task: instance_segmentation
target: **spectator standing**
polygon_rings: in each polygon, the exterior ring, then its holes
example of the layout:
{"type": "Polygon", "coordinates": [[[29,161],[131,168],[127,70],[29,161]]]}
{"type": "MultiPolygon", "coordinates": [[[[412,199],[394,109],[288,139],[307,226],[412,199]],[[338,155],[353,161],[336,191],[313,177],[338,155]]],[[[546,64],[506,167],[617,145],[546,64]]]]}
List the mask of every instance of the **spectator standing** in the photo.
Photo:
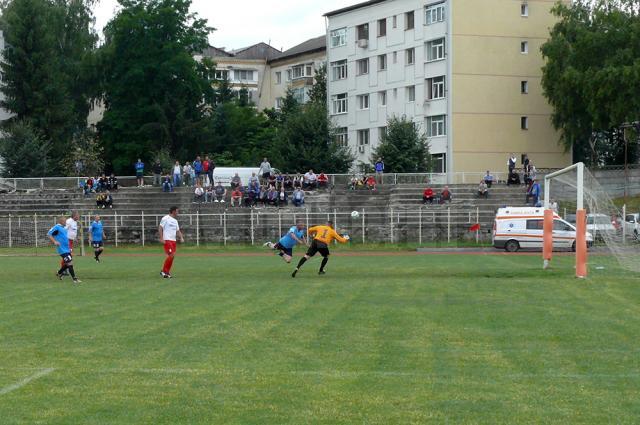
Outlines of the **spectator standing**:
{"type": "Polygon", "coordinates": [[[430,203],[428,204],[433,204],[434,198],[434,192],[432,188],[428,187],[423,191],[423,204],[430,203]]]}
{"type": "Polygon", "coordinates": [[[529,199],[532,199],[532,203],[535,207],[538,203],[540,194],[540,186],[537,181],[538,180],[533,180],[527,192],[525,203],[529,203],[529,199]]]}
{"type": "Polygon", "coordinates": [[[138,187],[143,187],[144,185],[144,163],[139,158],[135,165],[137,184],[138,187]]]}
{"type": "Polygon", "coordinates": [[[478,195],[481,199],[483,197],[488,198],[488,194],[489,194],[488,190],[488,186],[485,180],[481,180],[478,187],[478,195]]]}
{"type": "Polygon", "coordinates": [[[180,161],[176,161],[173,167],[173,183],[174,187],[178,187],[181,186],[182,167],[181,166],[179,162],[180,161]]]}
{"type": "Polygon", "coordinates": [[[311,169],[306,173],[304,174],[303,185],[304,188],[309,189],[315,189],[317,186],[317,177],[313,170],[311,169]]]}
{"type": "Polygon", "coordinates": [[[185,186],[191,186],[192,184],[192,174],[193,170],[191,164],[187,161],[183,167],[182,169],[183,173],[183,179],[185,186]]]}
{"type": "Polygon", "coordinates": [[[259,187],[259,180],[254,171],[249,179],[249,189],[254,189],[255,187],[259,187]]]}
{"type": "Polygon", "coordinates": [[[550,209],[557,214],[559,209],[558,204],[554,199],[551,199],[551,201],[549,205],[549,209],[550,209]]]}
{"type": "Polygon", "coordinates": [[[153,174],[153,186],[161,186],[162,182],[162,166],[159,160],[156,160],[152,168],[153,174]]]}
{"type": "Polygon", "coordinates": [[[275,174],[271,174],[268,179],[268,185],[274,187],[275,189],[277,181],[275,174]]]}
{"type": "Polygon", "coordinates": [[[195,161],[193,163],[193,168],[195,175],[195,179],[198,183],[202,184],[201,180],[201,176],[203,169],[203,167],[200,156],[197,156],[195,161]]]}
{"type": "Polygon", "coordinates": [[[214,193],[215,191],[215,198],[214,202],[226,203],[225,202],[226,190],[222,185],[220,181],[219,181],[215,188],[214,193]]]}
{"type": "Polygon", "coordinates": [[[260,165],[259,172],[260,176],[264,179],[266,182],[271,174],[272,170],[271,166],[266,157],[265,157],[260,165]]]}
{"type": "Polygon", "coordinates": [[[444,186],[444,187],[440,195],[440,203],[443,204],[446,202],[451,202],[452,196],[448,186],[444,186]]]}
{"type": "Polygon", "coordinates": [[[525,153],[523,156],[523,169],[525,173],[527,173],[531,170],[529,168],[530,166],[530,161],[528,157],[528,154],[525,153]]]}
{"type": "Polygon", "coordinates": [[[375,164],[376,179],[380,185],[381,184],[383,183],[383,175],[385,167],[384,163],[382,159],[383,158],[379,158],[375,164]]]}
{"type": "Polygon", "coordinates": [[[209,167],[207,172],[207,176],[209,180],[211,186],[215,185],[214,184],[214,171],[216,167],[214,162],[213,159],[209,159],[209,167]]]}
{"type": "Polygon", "coordinates": [[[294,206],[299,207],[303,205],[304,203],[304,193],[300,188],[296,188],[293,193],[292,197],[292,201],[294,205],[294,206]]]}
{"type": "Polygon", "coordinates": [[[242,204],[242,193],[239,186],[237,186],[232,190],[231,197],[231,207],[235,207],[236,206],[240,207],[242,204]]]}
{"type": "Polygon", "coordinates": [[[513,172],[516,167],[517,163],[517,159],[514,153],[511,153],[511,155],[509,159],[508,160],[508,171],[509,175],[513,172]]]}
{"type": "Polygon", "coordinates": [[[203,186],[207,187],[208,186],[212,186],[212,184],[209,179],[208,177],[210,164],[208,156],[205,156],[204,162],[203,160],[202,163],[202,170],[203,186]]]}
{"type": "Polygon", "coordinates": [[[486,174],[484,177],[484,181],[489,189],[491,187],[494,180],[494,177],[491,175],[489,169],[488,171],[487,169],[486,174]]]}

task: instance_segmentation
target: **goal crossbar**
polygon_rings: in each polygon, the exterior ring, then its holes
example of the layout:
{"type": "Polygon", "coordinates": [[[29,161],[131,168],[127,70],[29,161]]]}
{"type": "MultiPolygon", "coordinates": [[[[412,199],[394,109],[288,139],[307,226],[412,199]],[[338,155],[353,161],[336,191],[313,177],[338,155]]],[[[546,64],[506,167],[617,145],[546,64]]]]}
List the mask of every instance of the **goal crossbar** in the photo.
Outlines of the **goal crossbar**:
{"type": "Polygon", "coordinates": [[[583,186],[584,172],[584,165],[581,161],[577,163],[560,170],[556,171],[545,176],[544,195],[544,208],[548,209],[550,205],[550,183],[553,178],[576,170],[577,176],[576,182],[577,198],[577,210],[582,210],[583,206],[584,190],[583,186]]]}

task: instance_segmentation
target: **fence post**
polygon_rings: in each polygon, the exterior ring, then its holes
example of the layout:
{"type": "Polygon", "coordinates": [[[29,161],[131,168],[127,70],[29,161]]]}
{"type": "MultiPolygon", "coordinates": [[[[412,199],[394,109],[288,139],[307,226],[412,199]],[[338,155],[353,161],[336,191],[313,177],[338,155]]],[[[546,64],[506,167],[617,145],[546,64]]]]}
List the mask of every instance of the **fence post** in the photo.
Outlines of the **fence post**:
{"type": "Polygon", "coordinates": [[[197,210],[196,213],[196,244],[199,248],[200,245],[199,236],[200,231],[199,220],[199,210],[197,210]]]}
{"type": "Polygon", "coordinates": [[[390,211],[390,242],[392,243],[394,242],[393,225],[393,208],[391,208],[390,211]]]}
{"type": "Polygon", "coordinates": [[[334,209],[334,226],[337,230],[338,227],[337,216],[337,211],[338,210],[334,209]]]}
{"type": "Polygon", "coordinates": [[[40,189],[43,190],[44,190],[44,180],[42,177],[40,180],[40,189]]]}
{"type": "Polygon", "coordinates": [[[422,243],[422,207],[419,207],[418,214],[419,221],[418,226],[419,230],[418,237],[418,242],[421,247],[422,243]]]}
{"type": "Polygon", "coordinates": [[[10,249],[12,246],[12,217],[10,214],[8,220],[9,220],[8,225],[8,245],[10,249]]]}
{"type": "Polygon", "coordinates": [[[447,242],[450,243],[450,238],[451,234],[450,229],[451,220],[450,211],[450,207],[448,207],[447,210],[447,242]]]}
{"type": "Polygon", "coordinates": [[[114,212],[114,222],[115,226],[114,230],[115,242],[115,246],[118,247],[118,216],[117,212],[118,211],[114,212]]]}
{"type": "Polygon", "coordinates": [[[626,238],[627,234],[626,229],[626,204],[624,204],[622,208],[622,238],[623,244],[626,243],[626,238]]]}
{"type": "Polygon", "coordinates": [[[145,244],[145,220],[144,211],[141,211],[141,237],[142,245],[144,248],[145,244]]]}
{"type": "Polygon", "coordinates": [[[227,244],[227,220],[226,211],[227,210],[223,211],[223,243],[225,247],[227,244]]]}
{"type": "MultiPolygon", "coordinates": [[[[479,207],[476,207],[476,224],[479,224],[479,207]]],[[[479,232],[480,232],[479,228],[477,228],[476,233],[476,243],[479,243],[479,232]]]]}
{"type": "Polygon", "coordinates": [[[363,207],[362,212],[362,243],[364,244],[366,243],[365,234],[366,230],[365,219],[365,210],[363,207]]]}
{"type": "Polygon", "coordinates": [[[250,217],[251,219],[251,223],[250,227],[251,235],[250,233],[251,239],[251,243],[252,247],[255,243],[254,226],[254,211],[252,208],[250,212],[251,213],[250,217]]]}

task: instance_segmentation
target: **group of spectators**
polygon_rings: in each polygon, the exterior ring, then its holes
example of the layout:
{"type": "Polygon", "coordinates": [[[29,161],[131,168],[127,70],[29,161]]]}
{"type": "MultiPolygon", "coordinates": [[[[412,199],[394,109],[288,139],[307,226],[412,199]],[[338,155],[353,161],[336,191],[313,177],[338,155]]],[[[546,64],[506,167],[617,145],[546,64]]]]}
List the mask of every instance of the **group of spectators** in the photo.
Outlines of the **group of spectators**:
{"type": "Polygon", "coordinates": [[[96,194],[96,207],[101,209],[108,208],[113,208],[113,196],[111,195],[111,191],[118,191],[118,179],[113,173],[107,177],[104,173],[98,177],[90,177],[80,182],[80,187],[84,195],[87,198],[93,194],[96,194]]]}
{"type": "Polygon", "coordinates": [[[428,186],[423,192],[423,204],[443,204],[447,202],[451,203],[452,195],[450,191],[448,186],[445,186],[439,194],[436,194],[432,188],[428,186]]]}

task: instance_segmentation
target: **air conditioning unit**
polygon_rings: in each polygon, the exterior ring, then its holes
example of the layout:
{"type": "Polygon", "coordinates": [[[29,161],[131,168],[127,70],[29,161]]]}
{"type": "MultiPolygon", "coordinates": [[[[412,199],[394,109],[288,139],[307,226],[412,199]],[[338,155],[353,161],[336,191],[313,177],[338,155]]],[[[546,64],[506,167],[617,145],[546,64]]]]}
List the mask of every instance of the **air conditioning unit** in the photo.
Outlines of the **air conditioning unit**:
{"type": "Polygon", "coordinates": [[[358,42],[357,43],[358,47],[363,48],[367,48],[368,46],[368,40],[366,39],[360,39],[356,41],[358,42]]]}

